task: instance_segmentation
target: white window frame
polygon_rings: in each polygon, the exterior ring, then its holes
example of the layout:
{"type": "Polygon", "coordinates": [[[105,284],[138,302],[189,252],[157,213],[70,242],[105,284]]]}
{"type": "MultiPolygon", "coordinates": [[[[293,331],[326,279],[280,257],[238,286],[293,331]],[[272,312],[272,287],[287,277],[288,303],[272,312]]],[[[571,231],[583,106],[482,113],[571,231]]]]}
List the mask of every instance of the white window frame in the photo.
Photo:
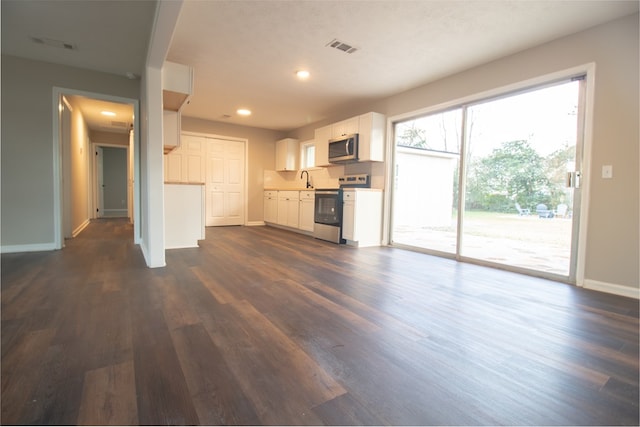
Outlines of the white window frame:
{"type": "Polygon", "coordinates": [[[309,169],[315,167],[315,140],[309,140],[308,141],[304,141],[300,143],[300,169],[309,169]],[[314,151],[314,155],[313,164],[308,164],[308,152],[311,147],[314,151]]]}

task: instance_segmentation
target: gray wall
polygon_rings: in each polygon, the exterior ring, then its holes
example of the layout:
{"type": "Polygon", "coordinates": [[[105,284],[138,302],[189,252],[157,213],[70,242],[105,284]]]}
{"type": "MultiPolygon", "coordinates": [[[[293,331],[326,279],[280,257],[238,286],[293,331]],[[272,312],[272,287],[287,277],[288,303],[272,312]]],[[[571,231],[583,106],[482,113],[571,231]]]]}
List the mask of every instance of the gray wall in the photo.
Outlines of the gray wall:
{"type": "Polygon", "coordinates": [[[127,210],[127,148],[103,147],[103,173],[104,195],[104,210],[127,210]]]}
{"type": "Polygon", "coordinates": [[[635,14],[522,52],[463,72],[377,102],[359,106],[349,111],[338,113],[329,120],[300,128],[288,135],[303,140],[313,138],[313,130],[321,125],[369,111],[377,111],[390,117],[463,98],[526,80],[593,62],[596,66],[591,160],[592,166],[590,205],[588,213],[585,281],[589,280],[594,286],[600,283],[639,288],[639,244],[639,114],[639,14],[635,14]],[[603,164],[614,165],[614,179],[604,180],[599,176],[603,164]]]}
{"type": "Polygon", "coordinates": [[[135,99],[139,98],[139,82],[115,75],[2,55],[1,60],[2,106],[1,129],[2,150],[1,167],[1,245],[45,245],[54,243],[53,148],[53,87],[60,87],[135,99]]]}

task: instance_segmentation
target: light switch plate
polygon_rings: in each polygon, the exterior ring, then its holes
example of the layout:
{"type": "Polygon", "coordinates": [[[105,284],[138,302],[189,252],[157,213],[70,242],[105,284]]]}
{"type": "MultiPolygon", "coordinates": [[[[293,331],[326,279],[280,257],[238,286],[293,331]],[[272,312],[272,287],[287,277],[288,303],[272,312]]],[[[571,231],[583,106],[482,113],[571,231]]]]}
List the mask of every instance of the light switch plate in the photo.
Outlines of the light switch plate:
{"type": "Polygon", "coordinates": [[[602,168],[602,178],[605,179],[611,179],[613,176],[613,172],[612,165],[603,165],[602,168]]]}

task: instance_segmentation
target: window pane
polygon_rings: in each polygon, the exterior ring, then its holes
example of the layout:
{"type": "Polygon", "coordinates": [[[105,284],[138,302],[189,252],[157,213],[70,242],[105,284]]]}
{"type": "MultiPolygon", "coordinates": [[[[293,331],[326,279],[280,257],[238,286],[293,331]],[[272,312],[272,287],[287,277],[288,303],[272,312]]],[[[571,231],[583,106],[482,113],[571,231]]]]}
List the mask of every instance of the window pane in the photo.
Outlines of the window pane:
{"type": "Polygon", "coordinates": [[[394,189],[393,216],[393,242],[443,252],[456,253],[459,155],[462,109],[457,109],[410,120],[395,125],[396,145],[396,173],[394,189]]]}

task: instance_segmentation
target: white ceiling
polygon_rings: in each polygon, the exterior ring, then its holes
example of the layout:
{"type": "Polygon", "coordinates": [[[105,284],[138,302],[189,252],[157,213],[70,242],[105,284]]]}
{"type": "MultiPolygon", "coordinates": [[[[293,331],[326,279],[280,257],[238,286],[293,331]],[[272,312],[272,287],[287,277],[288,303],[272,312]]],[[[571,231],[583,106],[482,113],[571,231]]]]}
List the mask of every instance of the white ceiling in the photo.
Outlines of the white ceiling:
{"type": "Polygon", "coordinates": [[[105,101],[74,95],[67,96],[73,107],[80,109],[88,127],[93,130],[117,133],[127,133],[132,126],[134,117],[133,106],[129,104],[117,103],[105,101]],[[116,114],[113,116],[106,116],[101,113],[105,111],[116,114]]]}
{"type": "MultiPolygon", "coordinates": [[[[167,59],[192,66],[195,74],[194,95],[182,113],[188,116],[278,130],[287,130],[330,117],[339,109],[392,95],[478,65],[638,11],[638,1],[578,0],[569,1],[461,0],[301,1],[185,0],[167,59]],[[347,54],[325,46],[335,38],[359,48],[355,53],[347,54]],[[305,82],[294,79],[294,71],[306,67],[312,74],[305,82]],[[253,110],[251,117],[240,117],[234,112],[241,107],[253,110]]],[[[155,10],[155,1],[70,1],[2,0],[2,53],[122,75],[142,73],[155,10]],[[78,49],[68,50],[34,43],[30,37],[42,37],[74,44],[78,49]]]]}
{"type": "Polygon", "coordinates": [[[374,1],[186,1],[183,6],[168,56],[168,60],[194,66],[195,86],[191,103],[184,110],[184,115],[287,131],[332,116],[339,107],[386,97],[499,58],[637,11],[638,1],[486,1],[482,0],[374,1]],[[358,48],[355,53],[349,54],[325,46],[335,38],[358,48]],[[294,72],[302,67],[311,71],[311,78],[304,82],[295,80],[294,72]],[[235,112],[239,107],[252,109],[252,117],[239,117],[235,112]]]}

